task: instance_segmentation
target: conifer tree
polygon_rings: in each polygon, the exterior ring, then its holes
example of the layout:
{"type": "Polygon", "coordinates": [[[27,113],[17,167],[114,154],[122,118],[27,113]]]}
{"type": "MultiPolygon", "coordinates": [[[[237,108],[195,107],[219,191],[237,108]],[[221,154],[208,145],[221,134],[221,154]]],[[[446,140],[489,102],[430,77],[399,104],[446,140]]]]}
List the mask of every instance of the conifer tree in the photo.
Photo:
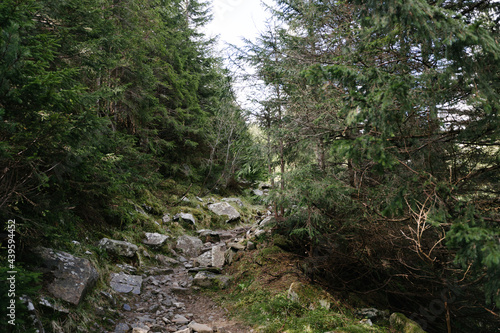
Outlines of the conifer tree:
{"type": "MultiPolygon", "coordinates": [[[[482,281],[474,287],[484,291],[488,310],[494,312],[500,301],[498,293],[500,246],[498,242],[499,224],[497,191],[499,162],[498,113],[499,89],[498,3],[491,1],[322,1],[278,0],[273,15],[284,24],[268,33],[279,36],[280,62],[273,63],[261,56],[269,71],[279,72],[287,121],[286,133],[295,139],[287,156],[289,176],[297,181],[283,192],[283,201],[302,202],[307,209],[290,212],[288,218],[291,234],[305,234],[306,245],[318,244],[317,253],[328,252],[328,242],[336,242],[334,253],[339,256],[339,244],[344,244],[345,261],[357,251],[355,244],[365,244],[365,237],[371,237],[368,247],[384,251],[388,241],[377,237],[377,231],[391,233],[391,240],[407,250],[395,272],[403,271],[417,281],[425,280],[432,284],[449,284],[459,280],[456,269],[462,265],[463,284],[482,281]],[[327,189],[335,189],[344,199],[329,193],[327,189]],[[347,238],[351,239],[352,245],[341,243],[347,238]],[[392,234],[396,227],[400,236],[392,234]],[[332,201],[321,199],[330,196],[332,201]]],[[[364,258],[367,266],[356,273],[370,276],[401,302],[409,301],[390,281],[398,274],[375,266],[374,258],[367,254],[364,258]]],[[[318,273],[334,279],[339,277],[337,272],[322,271],[318,273]]],[[[469,294],[477,308],[482,308],[481,301],[469,294]]],[[[318,257],[316,266],[326,267],[323,257],[318,257]]],[[[464,331],[476,325],[462,321],[464,331]]],[[[421,283],[422,294],[433,292],[421,283]]],[[[359,263],[342,266],[348,271],[359,263]]]]}

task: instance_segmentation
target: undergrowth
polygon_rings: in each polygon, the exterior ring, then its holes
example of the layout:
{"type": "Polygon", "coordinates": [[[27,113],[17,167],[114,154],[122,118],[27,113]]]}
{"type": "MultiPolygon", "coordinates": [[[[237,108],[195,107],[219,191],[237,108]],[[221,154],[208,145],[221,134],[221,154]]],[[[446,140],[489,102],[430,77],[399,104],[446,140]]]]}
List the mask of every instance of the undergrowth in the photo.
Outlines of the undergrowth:
{"type": "Polygon", "coordinates": [[[308,283],[296,268],[296,258],[269,243],[260,245],[258,250],[246,253],[235,263],[227,269],[234,278],[231,288],[227,291],[214,295],[223,306],[229,309],[234,316],[255,328],[257,332],[264,333],[286,332],[291,333],[301,333],[350,332],[354,333],[375,332],[390,332],[385,328],[363,324],[346,308],[318,287],[308,283]],[[291,297],[288,288],[294,283],[301,286],[300,296],[298,300],[291,297]]]}

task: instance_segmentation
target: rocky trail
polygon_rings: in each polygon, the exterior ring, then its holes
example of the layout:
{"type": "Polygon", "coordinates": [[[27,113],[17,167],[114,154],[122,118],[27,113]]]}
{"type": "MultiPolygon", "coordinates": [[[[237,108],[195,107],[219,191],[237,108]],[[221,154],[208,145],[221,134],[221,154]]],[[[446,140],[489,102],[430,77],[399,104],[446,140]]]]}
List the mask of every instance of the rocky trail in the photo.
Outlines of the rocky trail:
{"type": "Polygon", "coordinates": [[[183,236],[178,239],[176,248],[181,252],[199,256],[187,258],[179,254],[175,260],[162,256],[157,256],[158,261],[164,265],[144,269],[144,274],[136,276],[136,268],[129,266],[125,268],[125,272],[115,276],[114,281],[111,285],[118,294],[119,300],[107,293],[111,303],[121,303],[119,311],[121,318],[116,324],[114,332],[124,333],[132,331],[137,333],[154,332],[176,332],[180,333],[199,332],[216,332],[235,333],[252,332],[253,330],[240,323],[229,318],[225,309],[221,308],[212,300],[199,292],[200,288],[221,287],[228,283],[229,277],[222,275],[222,267],[226,261],[230,259],[230,254],[243,249],[238,241],[244,238],[249,228],[239,228],[229,231],[215,231],[203,230],[199,232],[202,239],[219,239],[216,243],[208,242],[202,243],[201,239],[197,237],[183,236]],[[141,291],[124,293],[128,289],[136,287],[140,280],[142,286],[141,291]],[[226,239],[225,241],[220,241],[221,236],[226,239]]]}
{"type": "MultiPolygon", "coordinates": [[[[252,332],[252,329],[230,318],[225,310],[202,292],[206,288],[218,290],[228,287],[231,277],[223,274],[223,267],[231,263],[238,252],[255,249],[254,238],[267,232],[265,228],[272,219],[267,211],[266,214],[256,217],[257,222],[251,225],[242,224],[227,230],[211,230],[203,229],[173,238],[167,234],[153,233],[144,233],[142,244],[105,238],[101,239],[97,245],[101,250],[108,253],[119,262],[111,265],[108,273],[99,274],[89,259],[96,255],[88,250],[83,257],[77,257],[65,252],[40,247],[35,250],[36,254],[41,259],[42,273],[55,277],[48,285],[49,298],[41,297],[38,303],[59,313],[70,314],[71,310],[64,308],[61,302],[53,302],[51,297],[77,306],[100,278],[105,285],[97,294],[98,301],[95,306],[95,313],[103,322],[94,324],[93,331],[97,332],[136,333],[149,333],[172,332],[184,333],[197,332],[224,332],[229,333],[252,332]],[[169,252],[153,250],[164,249],[168,246],[169,252]]],[[[226,225],[236,219],[241,222],[239,212],[226,201],[207,206],[213,213],[228,219],[226,225]]],[[[188,213],[180,213],[173,217],[174,221],[185,224],[195,224],[194,217],[188,213]]],[[[45,333],[40,325],[39,333],[45,333]]],[[[165,216],[164,220],[170,220],[170,216],[165,216]]],[[[80,247],[79,242],[73,243],[80,247]]]]}

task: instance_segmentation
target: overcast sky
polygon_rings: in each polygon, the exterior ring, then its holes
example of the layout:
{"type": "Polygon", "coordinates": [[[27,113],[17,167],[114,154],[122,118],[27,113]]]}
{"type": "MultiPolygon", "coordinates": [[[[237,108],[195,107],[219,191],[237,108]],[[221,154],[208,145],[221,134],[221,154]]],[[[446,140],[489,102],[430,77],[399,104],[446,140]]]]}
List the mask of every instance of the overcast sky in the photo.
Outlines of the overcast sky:
{"type": "MultiPolygon", "coordinates": [[[[211,0],[213,18],[212,22],[203,29],[205,34],[210,37],[219,36],[218,47],[221,53],[218,55],[226,59],[226,67],[235,69],[228,60],[228,55],[231,51],[225,52],[229,43],[240,47],[244,45],[242,38],[254,41],[258,37],[259,33],[265,31],[266,21],[271,15],[261,4],[261,0],[211,0]]],[[[249,87],[249,83],[238,79],[239,73],[233,73],[233,76],[236,80],[233,86],[237,96],[238,103],[247,110],[253,109],[257,106],[250,101],[251,97],[256,97],[259,91],[249,87]]],[[[251,68],[245,67],[246,72],[254,72],[251,68]]],[[[264,0],[268,3],[272,3],[272,0],[264,0]]]]}
{"type": "Polygon", "coordinates": [[[242,45],[241,41],[242,37],[253,40],[258,35],[259,31],[263,31],[265,27],[265,22],[269,14],[261,4],[261,0],[212,0],[213,21],[206,26],[206,34],[210,36],[220,35],[220,44],[228,43],[238,45],[242,45]]]}

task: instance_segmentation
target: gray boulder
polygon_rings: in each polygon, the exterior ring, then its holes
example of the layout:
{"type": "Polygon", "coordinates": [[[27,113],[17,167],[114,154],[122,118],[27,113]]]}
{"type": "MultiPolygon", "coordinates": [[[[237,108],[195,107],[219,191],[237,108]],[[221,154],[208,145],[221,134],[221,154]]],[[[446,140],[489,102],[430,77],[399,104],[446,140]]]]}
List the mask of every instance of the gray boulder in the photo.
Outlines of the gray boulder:
{"type": "Polygon", "coordinates": [[[174,265],[178,265],[179,263],[180,262],[172,258],[165,256],[161,254],[157,254],[154,258],[162,264],[166,266],[174,265]]]}
{"type": "Polygon", "coordinates": [[[240,219],[240,213],[233,207],[228,203],[226,202],[218,202],[220,203],[216,203],[208,205],[208,209],[214,213],[219,216],[227,216],[228,218],[226,221],[226,223],[234,221],[240,219]]]}
{"type": "Polygon", "coordinates": [[[206,288],[215,287],[225,288],[228,287],[230,279],[228,276],[217,275],[207,271],[199,271],[195,276],[193,280],[193,285],[206,288]]]}
{"type": "Polygon", "coordinates": [[[180,221],[194,225],[196,224],[196,222],[193,215],[189,213],[182,213],[182,212],[180,213],[175,215],[173,218],[174,221],[180,221]]]}
{"type": "Polygon", "coordinates": [[[124,323],[120,323],[116,325],[114,333],[126,333],[130,331],[130,328],[128,324],[124,323]]]}
{"type": "Polygon", "coordinates": [[[55,297],[76,305],[78,305],[87,293],[94,285],[98,279],[99,275],[97,271],[88,259],[76,257],[68,253],[47,248],[39,247],[34,250],[42,258],[42,264],[55,278],[48,284],[48,291],[55,297]]]}
{"type": "Polygon", "coordinates": [[[178,238],[177,241],[176,245],[176,249],[181,250],[183,254],[192,258],[199,256],[203,247],[203,245],[202,241],[198,238],[191,236],[183,235],[178,238]]]}
{"type": "Polygon", "coordinates": [[[206,267],[212,266],[212,255],[211,251],[207,251],[196,258],[194,260],[194,266],[197,267],[197,266],[206,267]]]}
{"type": "Polygon", "coordinates": [[[169,237],[168,236],[157,233],[145,233],[145,238],[143,241],[143,243],[152,247],[155,248],[161,247],[169,237]]]}
{"type": "Polygon", "coordinates": [[[171,221],[171,218],[169,214],[164,214],[162,218],[162,222],[165,223],[167,223],[171,221]]]}
{"type": "Polygon", "coordinates": [[[197,232],[200,238],[203,242],[213,242],[213,243],[221,241],[220,240],[220,236],[218,232],[206,229],[204,229],[197,231],[197,232]]]}
{"type": "Polygon", "coordinates": [[[227,245],[228,247],[233,249],[237,251],[244,251],[246,247],[242,243],[234,242],[231,242],[227,243],[227,245]]]}
{"type": "Polygon", "coordinates": [[[235,236],[231,233],[228,231],[220,231],[219,233],[218,231],[219,240],[222,241],[227,241],[232,240],[235,236]]]}
{"type": "Polygon", "coordinates": [[[225,246],[216,245],[218,246],[213,246],[210,250],[195,258],[194,262],[195,266],[208,267],[212,267],[223,268],[225,261],[225,246]]]}
{"type": "Polygon", "coordinates": [[[256,249],[256,247],[255,243],[254,243],[250,241],[248,241],[246,246],[246,250],[251,251],[256,249]]]}
{"type": "Polygon", "coordinates": [[[105,249],[107,251],[121,256],[130,257],[134,257],[139,248],[135,245],[125,241],[112,240],[107,238],[104,238],[99,241],[98,245],[101,249],[105,249]]]}
{"type": "Polygon", "coordinates": [[[130,275],[123,273],[113,273],[112,278],[110,284],[111,288],[117,292],[123,293],[127,293],[131,292],[137,295],[141,293],[142,281],[142,277],[137,275],[130,275]]]}
{"type": "Polygon", "coordinates": [[[211,251],[212,259],[212,266],[215,267],[221,268],[224,266],[225,260],[225,250],[226,250],[225,246],[214,246],[211,251]]]}
{"type": "Polygon", "coordinates": [[[257,196],[263,196],[264,194],[265,193],[261,190],[259,189],[255,189],[251,191],[253,192],[253,194],[257,196]]]}

